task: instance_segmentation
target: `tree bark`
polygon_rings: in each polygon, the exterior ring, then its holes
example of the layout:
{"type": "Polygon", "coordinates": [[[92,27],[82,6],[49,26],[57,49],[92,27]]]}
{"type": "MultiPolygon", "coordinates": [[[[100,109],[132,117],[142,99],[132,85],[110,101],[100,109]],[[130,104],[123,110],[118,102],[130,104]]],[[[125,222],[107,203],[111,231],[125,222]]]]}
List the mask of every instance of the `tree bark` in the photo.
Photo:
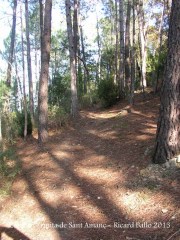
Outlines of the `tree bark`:
{"type": "MultiPolygon", "coordinates": [[[[44,13],[43,0],[39,0],[39,4],[40,10],[39,8],[40,16],[40,44],[42,50],[43,41],[43,37],[44,25],[44,13]]],[[[41,63],[42,61],[42,53],[41,55],[41,63]]]]}
{"type": "Polygon", "coordinates": [[[78,25],[78,0],[74,0],[74,7],[73,22],[73,33],[74,39],[73,37],[74,43],[74,47],[75,57],[76,65],[76,69],[77,71],[78,57],[78,47],[79,43],[78,45],[79,40],[78,25]]]}
{"type": "Polygon", "coordinates": [[[129,0],[128,0],[127,5],[127,14],[126,23],[125,40],[125,76],[126,92],[128,96],[130,92],[131,76],[131,69],[130,52],[130,23],[131,9],[131,5],[129,0]]]}
{"type": "Polygon", "coordinates": [[[119,26],[118,21],[118,8],[117,1],[119,0],[115,0],[115,45],[116,43],[115,50],[115,73],[114,82],[117,84],[119,80],[118,67],[118,48],[119,50],[118,45],[118,24],[119,26]]]}
{"type": "Polygon", "coordinates": [[[52,4],[52,0],[46,0],[45,5],[44,23],[43,30],[42,38],[41,59],[42,59],[41,64],[40,80],[39,85],[38,107],[39,114],[38,115],[38,139],[39,143],[43,143],[47,141],[48,137],[47,125],[48,121],[48,88],[49,68],[50,55],[51,41],[51,24],[52,4]]]}
{"type": "Polygon", "coordinates": [[[120,65],[119,70],[120,74],[119,75],[120,81],[119,85],[120,89],[119,88],[120,92],[120,96],[123,96],[124,94],[124,85],[125,87],[124,80],[124,71],[125,65],[124,61],[125,51],[124,34],[124,2],[123,0],[119,0],[119,13],[120,29],[120,65]]]}
{"type": "Polygon", "coordinates": [[[28,0],[25,0],[25,10],[26,26],[26,32],[27,48],[27,61],[28,71],[29,87],[29,101],[30,113],[32,125],[34,126],[34,107],[33,90],[33,86],[32,75],[31,58],[30,40],[29,35],[29,13],[28,4],[28,0]]]}
{"type": "Polygon", "coordinates": [[[11,79],[12,65],[13,61],[14,49],[15,42],[16,26],[16,14],[17,4],[17,0],[14,0],[13,13],[13,21],[11,33],[11,40],[10,51],[8,61],[7,76],[7,81],[6,79],[7,86],[11,86],[11,79]]]}
{"type": "Polygon", "coordinates": [[[71,83],[71,113],[72,117],[75,117],[77,115],[78,111],[78,107],[77,92],[77,86],[76,69],[76,59],[74,46],[73,35],[72,23],[71,10],[71,4],[70,0],[66,0],[65,2],[66,8],[66,17],[67,25],[68,39],[69,45],[70,63],[71,83]]]}
{"type": "Polygon", "coordinates": [[[180,63],[179,59],[180,53],[180,0],[172,0],[172,9],[170,18],[170,22],[168,38],[168,51],[167,58],[162,87],[161,96],[160,114],[157,129],[156,141],[155,150],[153,158],[153,162],[158,164],[167,162],[169,160],[180,153],[180,63]]]}
{"type": "Polygon", "coordinates": [[[82,26],[80,26],[80,30],[81,42],[82,55],[82,59],[84,67],[84,92],[86,95],[87,91],[87,82],[89,78],[89,73],[86,63],[86,58],[85,53],[84,42],[83,33],[82,26]]]}
{"type": "Polygon", "coordinates": [[[133,10],[132,8],[133,12],[133,33],[132,40],[133,44],[131,52],[131,60],[132,58],[131,67],[131,87],[130,92],[131,90],[130,99],[130,105],[133,105],[134,103],[134,95],[135,83],[136,73],[135,75],[136,71],[135,72],[136,60],[135,61],[136,52],[135,48],[136,40],[135,42],[136,33],[135,16],[135,5],[134,1],[136,0],[133,0],[133,10]]]}
{"type": "Polygon", "coordinates": [[[144,92],[144,88],[148,87],[147,86],[146,75],[146,65],[147,55],[146,40],[147,42],[146,36],[147,28],[145,23],[144,14],[144,9],[143,4],[144,6],[144,0],[139,0],[137,6],[138,19],[139,25],[140,44],[141,60],[141,75],[142,79],[141,84],[144,92]]]}
{"type": "Polygon", "coordinates": [[[97,39],[98,55],[97,64],[97,68],[96,81],[98,85],[99,83],[99,82],[101,79],[101,41],[100,36],[99,25],[99,21],[97,13],[96,12],[97,18],[97,22],[96,26],[97,30],[97,39]]]}
{"type": "Polygon", "coordinates": [[[22,4],[21,2],[20,10],[21,14],[20,19],[21,17],[21,41],[22,55],[22,59],[23,75],[23,93],[24,97],[23,101],[24,113],[24,138],[28,137],[27,136],[27,106],[26,91],[26,83],[25,70],[25,66],[24,51],[24,44],[23,29],[22,13],[22,4]]]}
{"type": "Polygon", "coordinates": [[[162,50],[162,45],[163,29],[163,25],[165,13],[165,0],[164,0],[163,5],[163,7],[161,17],[159,31],[158,36],[159,34],[158,39],[158,67],[156,75],[155,88],[155,93],[157,93],[158,89],[159,78],[160,72],[159,66],[160,62],[160,58],[162,50]]]}

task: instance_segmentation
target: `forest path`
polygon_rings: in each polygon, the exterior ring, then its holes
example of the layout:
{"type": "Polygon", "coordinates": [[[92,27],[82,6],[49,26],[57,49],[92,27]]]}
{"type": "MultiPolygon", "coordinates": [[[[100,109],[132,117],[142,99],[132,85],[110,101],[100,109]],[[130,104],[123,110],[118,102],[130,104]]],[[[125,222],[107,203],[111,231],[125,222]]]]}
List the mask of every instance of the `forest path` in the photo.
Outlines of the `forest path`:
{"type": "Polygon", "coordinates": [[[108,110],[100,111],[81,111],[78,121],[60,132],[50,134],[49,140],[44,149],[39,148],[36,139],[30,139],[26,142],[20,141],[17,145],[17,153],[22,165],[22,171],[14,183],[11,197],[1,202],[0,227],[0,239],[5,240],[13,239],[50,240],[97,240],[154,239],[161,240],[166,239],[178,230],[178,194],[179,189],[175,179],[165,179],[157,183],[149,182],[143,185],[139,175],[147,165],[151,163],[151,156],[150,152],[154,143],[157,117],[158,100],[151,97],[145,101],[138,100],[133,110],[129,111],[126,103],[121,103],[108,110]],[[155,226],[157,221],[160,226],[155,226]]]}

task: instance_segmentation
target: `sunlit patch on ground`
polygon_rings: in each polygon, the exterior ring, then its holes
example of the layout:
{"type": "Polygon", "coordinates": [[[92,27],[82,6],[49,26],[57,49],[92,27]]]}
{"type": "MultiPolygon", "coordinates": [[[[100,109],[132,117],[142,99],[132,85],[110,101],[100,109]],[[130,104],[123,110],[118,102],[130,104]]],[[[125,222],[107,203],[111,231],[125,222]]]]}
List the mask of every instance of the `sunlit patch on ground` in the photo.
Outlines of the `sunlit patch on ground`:
{"type": "MultiPolygon", "coordinates": [[[[108,110],[93,112],[81,111],[81,120],[62,132],[52,132],[49,140],[44,149],[40,149],[34,139],[27,143],[21,142],[18,146],[18,153],[22,163],[22,173],[14,183],[12,194],[6,202],[1,204],[1,211],[0,220],[2,225],[6,227],[13,226],[32,240],[70,240],[74,239],[83,240],[106,239],[110,240],[143,239],[147,236],[151,239],[162,239],[162,233],[165,239],[177,231],[178,221],[177,207],[178,199],[178,183],[167,176],[162,177],[158,182],[153,182],[156,178],[151,179],[144,169],[151,162],[151,149],[153,140],[155,136],[155,112],[150,111],[158,108],[156,103],[147,102],[148,106],[143,110],[144,103],[138,106],[129,113],[126,105],[108,110]],[[71,222],[78,227],[80,223],[105,223],[147,221],[158,221],[171,222],[171,229],[133,229],[116,229],[112,227],[107,229],[59,228],[55,228],[53,224],[59,224],[71,222]]],[[[3,240],[9,240],[7,234],[3,233],[3,240]]]]}

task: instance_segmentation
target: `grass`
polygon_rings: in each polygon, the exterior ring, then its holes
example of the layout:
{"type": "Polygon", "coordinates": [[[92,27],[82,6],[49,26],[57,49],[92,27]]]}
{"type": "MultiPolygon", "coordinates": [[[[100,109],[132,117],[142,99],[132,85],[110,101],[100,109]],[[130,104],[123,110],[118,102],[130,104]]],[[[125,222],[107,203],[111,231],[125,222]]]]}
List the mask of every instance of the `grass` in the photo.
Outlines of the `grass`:
{"type": "Polygon", "coordinates": [[[0,151],[0,197],[2,197],[6,196],[10,194],[11,190],[12,183],[15,178],[20,171],[21,169],[20,163],[16,155],[15,150],[13,147],[11,147],[4,151],[0,151]]]}

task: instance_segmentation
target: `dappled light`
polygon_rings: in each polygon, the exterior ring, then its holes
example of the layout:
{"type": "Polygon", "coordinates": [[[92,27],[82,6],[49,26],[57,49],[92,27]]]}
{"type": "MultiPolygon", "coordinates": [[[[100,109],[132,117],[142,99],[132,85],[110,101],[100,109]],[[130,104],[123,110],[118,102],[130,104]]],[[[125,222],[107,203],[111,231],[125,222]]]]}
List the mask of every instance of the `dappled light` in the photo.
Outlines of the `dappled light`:
{"type": "Polygon", "coordinates": [[[180,117],[179,101],[180,97],[179,79],[180,31],[180,0],[104,0],[67,0],[63,1],[45,0],[12,0],[0,1],[0,27],[2,31],[0,38],[0,210],[0,240],[180,240],[180,117]]]}
{"type": "Polygon", "coordinates": [[[7,214],[7,208],[3,207],[1,223],[8,228],[12,225],[32,238],[36,239],[34,234],[37,230],[40,237],[46,232],[49,239],[62,240],[69,240],[77,234],[86,237],[90,234],[94,240],[97,234],[106,234],[105,239],[112,239],[111,236],[115,239],[125,239],[132,236],[132,229],[126,226],[122,227],[117,227],[123,224],[138,224],[133,230],[133,236],[137,236],[143,239],[144,233],[148,233],[152,238],[159,235],[159,228],[146,227],[147,224],[154,224],[162,221],[168,226],[160,229],[162,234],[169,235],[168,223],[172,226],[170,233],[173,233],[174,222],[177,221],[178,212],[176,203],[178,186],[176,180],[170,180],[172,185],[172,192],[166,191],[163,182],[167,178],[161,179],[161,175],[145,175],[149,173],[145,168],[150,160],[151,155],[152,144],[155,134],[155,125],[154,120],[150,116],[155,114],[145,115],[139,110],[121,117],[114,108],[111,113],[105,111],[98,117],[100,113],[92,112],[83,112],[79,122],[66,129],[60,133],[55,133],[46,145],[42,149],[31,140],[27,143],[20,142],[18,149],[18,153],[22,163],[22,173],[20,179],[17,179],[13,185],[13,201],[7,204],[9,211],[7,214]],[[79,132],[79,125],[81,125],[81,129],[79,132]],[[126,136],[123,131],[127,131],[126,136]],[[6,212],[6,216],[4,216],[3,212],[6,212]],[[9,226],[6,222],[10,222],[9,226]]]}

